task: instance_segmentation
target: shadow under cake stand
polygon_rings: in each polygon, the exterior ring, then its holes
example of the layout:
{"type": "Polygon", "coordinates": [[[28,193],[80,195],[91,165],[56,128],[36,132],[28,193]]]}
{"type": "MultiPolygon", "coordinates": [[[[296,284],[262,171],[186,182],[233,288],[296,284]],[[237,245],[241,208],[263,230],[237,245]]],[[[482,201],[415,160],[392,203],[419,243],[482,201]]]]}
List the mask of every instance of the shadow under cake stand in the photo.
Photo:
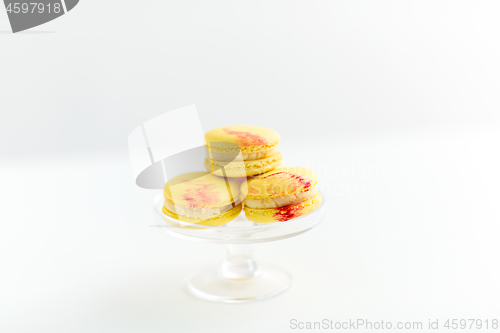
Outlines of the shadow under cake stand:
{"type": "Polygon", "coordinates": [[[291,286],[292,280],[291,275],[285,270],[274,265],[258,264],[252,258],[252,244],[280,240],[296,236],[309,230],[321,221],[325,212],[325,197],[317,209],[307,214],[285,222],[263,223],[255,223],[248,220],[243,212],[234,220],[224,225],[218,226],[207,226],[179,221],[166,215],[162,211],[165,196],[161,193],[154,198],[154,206],[157,225],[171,235],[181,238],[194,241],[227,245],[227,256],[221,265],[215,265],[207,268],[189,278],[187,285],[191,294],[202,299],[213,301],[229,303],[241,303],[270,298],[283,292],[291,286]]]}

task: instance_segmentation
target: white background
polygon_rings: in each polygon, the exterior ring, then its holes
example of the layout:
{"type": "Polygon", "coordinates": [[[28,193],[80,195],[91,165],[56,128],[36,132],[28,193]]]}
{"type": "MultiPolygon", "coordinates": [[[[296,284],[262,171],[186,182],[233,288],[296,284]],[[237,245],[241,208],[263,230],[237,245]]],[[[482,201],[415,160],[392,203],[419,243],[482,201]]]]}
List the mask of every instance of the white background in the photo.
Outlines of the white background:
{"type": "Polygon", "coordinates": [[[68,15],[23,33],[11,34],[6,12],[0,10],[0,216],[0,332],[288,332],[290,319],[302,321],[365,319],[376,321],[423,321],[452,318],[500,319],[499,221],[500,63],[500,4],[496,1],[177,1],[138,2],[82,0],[68,15]],[[274,128],[282,134],[281,150],[288,165],[302,165],[317,169],[329,207],[327,219],[316,229],[293,239],[256,246],[256,258],[281,264],[294,274],[295,286],[285,294],[269,301],[245,305],[214,304],[191,298],[183,288],[184,277],[206,264],[222,260],[225,248],[175,239],[152,227],[151,192],[135,187],[126,149],[128,134],[141,123],[161,113],[194,103],[198,107],[204,129],[231,124],[251,124],[274,128]]]}

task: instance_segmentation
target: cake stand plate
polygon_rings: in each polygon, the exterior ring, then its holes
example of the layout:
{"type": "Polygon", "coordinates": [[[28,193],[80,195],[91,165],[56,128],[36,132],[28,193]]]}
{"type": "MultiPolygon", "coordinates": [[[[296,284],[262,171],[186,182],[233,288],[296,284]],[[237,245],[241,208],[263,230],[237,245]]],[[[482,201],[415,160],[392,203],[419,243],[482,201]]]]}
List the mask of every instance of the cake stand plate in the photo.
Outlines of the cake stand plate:
{"type": "Polygon", "coordinates": [[[319,207],[310,213],[285,222],[263,223],[255,223],[247,220],[243,211],[235,220],[221,226],[207,226],[183,222],[169,217],[162,212],[164,197],[161,193],[154,198],[154,208],[156,212],[156,226],[164,230],[171,235],[189,240],[210,243],[223,244],[227,245],[228,253],[226,258],[221,265],[215,265],[207,268],[189,278],[187,285],[190,293],[199,298],[212,301],[230,303],[241,303],[270,298],[283,292],[291,286],[292,278],[287,271],[273,265],[257,264],[252,257],[252,244],[280,240],[296,236],[309,230],[315,226],[323,219],[325,212],[325,197],[319,207]]]}

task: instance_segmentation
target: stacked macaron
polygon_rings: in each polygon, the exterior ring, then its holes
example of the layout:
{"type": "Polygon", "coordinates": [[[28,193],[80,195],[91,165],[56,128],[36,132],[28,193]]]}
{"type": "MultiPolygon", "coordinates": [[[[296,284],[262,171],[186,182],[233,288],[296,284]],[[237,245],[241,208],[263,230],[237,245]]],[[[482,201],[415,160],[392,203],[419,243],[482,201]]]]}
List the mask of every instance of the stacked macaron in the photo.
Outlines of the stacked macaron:
{"type": "Polygon", "coordinates": [[[280,167],[261,175],[250,178],[245,186],[248,190],[248,194],[244,200],[244,208],[245,214],[248,220],[259,223],[278,222],[283,222],[307,214],[321,205],[322,197],[316,190],[317,176],[312,170],[306,168],[296,167],[290,168],[280,167]]]}
{"type": "Polygon", "coordinates": [[[165,199],[163,209],[163,213],[170,217],[185,222],[213,226],[218,226],[229,222],[239,215],[242,209],[242,202],[243,196],[240,191],[241,183],[238,179],[224,178],[218,177],[206,172],[193,172],[177,176],[168,181],[164,189],[164,195],[165,199]]]}
{"type": "Polygon", "coordinates": [[[271,170],[280,165],[282,158],[281,153],[275,150],[280,140],[280,136],[276,131],[266,128],[254,126],[227,126],[214,129],[206,133],[205,138],[207,146],[208,156],[204,163],[207,170],[219,176],[236,177],[254,176],[271,170]],[[240,159],[235,159],[240,155],[240,159]]]}

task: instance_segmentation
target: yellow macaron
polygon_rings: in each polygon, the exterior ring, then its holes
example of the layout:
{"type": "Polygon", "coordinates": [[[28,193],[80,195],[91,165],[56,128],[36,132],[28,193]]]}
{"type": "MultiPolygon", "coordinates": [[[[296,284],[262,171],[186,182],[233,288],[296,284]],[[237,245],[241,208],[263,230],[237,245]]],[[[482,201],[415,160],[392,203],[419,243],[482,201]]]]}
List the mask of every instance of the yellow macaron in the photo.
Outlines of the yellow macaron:
{"type": "Polygon", "coordinates": [[[162,210],[165,214],[173,218],[185,222],[213,226],[217,226],[227,223],[232,220],[240,213],[242,206],[241,182],[237,179],[217,177],[207,172],[192,172],[177,176],[168,181],[164,189],[165,202],[162,210]]]}
{"type": "Polygon", "coordinates": [[[227,126],[214,129],[206,133],[205,138],[208,150],[208,156],[205,162],[205,166],[208,171],[220,176],[234,177],[251,176],[263,173],[271,170],[280,165],[282,158],[281,153],[275,150],[280,140],[280,135],[275,131],[267,128],[254,126],[227,126]],[[241,153],[241,159],[237,161],[236,157],[241,153]]]}
{"type": "Polygon", "coordinates": [[[244,209],[246,216],[250,221],[262,223],[272,222],[285,221],[304,215],[314,210],[321,204],[322,198],[320,194],[316,191],[317,177],[314,171],[306,168],[298,167],[280,167],[261,175],[250,178],[245,186],[249,190],[244,202],[244,209]]]}

